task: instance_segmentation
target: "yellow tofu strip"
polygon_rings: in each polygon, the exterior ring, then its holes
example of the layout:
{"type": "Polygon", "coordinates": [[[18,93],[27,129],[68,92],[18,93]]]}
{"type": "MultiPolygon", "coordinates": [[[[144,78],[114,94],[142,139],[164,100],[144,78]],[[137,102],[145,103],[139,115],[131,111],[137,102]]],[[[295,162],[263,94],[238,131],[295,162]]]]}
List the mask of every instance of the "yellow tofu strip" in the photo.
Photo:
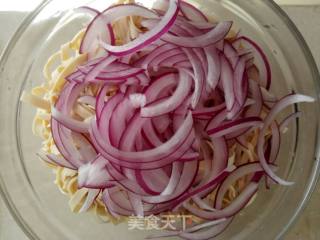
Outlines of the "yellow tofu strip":
{"type": "Polygon", "coordinates": [[[50,102],[47,101],[37,96],[30,94],[26,92],[23,92],[21,97],[20,100],[26,103],[28,103],[34,106],[34,107],[42,109],[47,111],[50,112],[51,107],[50,102]]]}

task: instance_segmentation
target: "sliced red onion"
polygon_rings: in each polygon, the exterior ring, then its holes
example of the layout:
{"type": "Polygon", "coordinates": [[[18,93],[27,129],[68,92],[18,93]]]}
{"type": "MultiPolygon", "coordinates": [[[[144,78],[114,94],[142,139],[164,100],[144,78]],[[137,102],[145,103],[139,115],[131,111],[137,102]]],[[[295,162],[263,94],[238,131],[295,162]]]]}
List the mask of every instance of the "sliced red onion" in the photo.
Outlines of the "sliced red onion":
{"type": "Polygon", "coordinates": [[[145,106],[146,104],[146,96],[143,94],[130,94],[129,98],[134,108],[141,108],[145,106]]]}
{"type": "Polygon", "coordinates": [[[80,165],[81,167],[80,157],[79,153],[73,148],[73,149],[68,148],[65,146],[65,142],[68,141],[72,141],[72,139],[68,139],[68,137],[66,141],[66,136],[63,136],[61,133],[61,128],[64,126],[61,126],[61,124],[52,118],[51,121],[51,127],[52,135],[55,145],[59,151],[59,152],[63,157],[65,159],[73,166],[75,166],[77,169],[80,165]]]}
{"type": "Polygon", "coordinates": [[[175,91],[170,98],[157,104],[146,106],[141,109],[141,116],[144,117],[153,117],[162,115],[173,111],[182,104],[182,103],[188,95],[190,90],[191,90],[192,84],[192,80],[190,76],[186,73],[184,71],[180,71],[178,85],[175,91]]]}
{"type": "Polygon", "coordinates": [[[114,22],[122,18],[135,15],[135,16],[139,16],[147,18],[156,18],[159,16],[152,11],[142,6],[135,4],[120,4],[112,6],[104,11],[100,14],[96,16],[87,28],[85,35],[82,41],[80,49],[80,53],[90,53],[94,52],[97,45],[98,41],[104,41],[105,44],[114,44],[111,40],[112,33],[105,31],[105,26],[114,22]]]}
{"type": "MultiPolygon", "coordinates": [[[[144,135],[147,141],[154,147],[156,147],[164,143],[166,139],[162,139],[160,135],[159,137],[158,135],[154,129],[153,125],[149,120],[147,121],[146,121],[143,127],[143,129],[144,135]]],[[[189,161],[197,159],[199,155],[198,153],[190,151],[188,151],[178,160],[183,162],[185,161],[189,161]]],[[[172,135],[170,132],[170,137],[167,139],[170,139],[172,135]]],[[[192,140],[192,137],[189,136],[190,140],[192,140]]],[[[183,123],[183,119],[182,118],[181,124],[183,123]]],[[[180,125],[179,123],[179,126],[175,129],[178,129],[180,125]]],[[[188,140],[188,144],[190,144],[189,142],[188,140]]]]}
{"type": "MultiPolygon", "coordinates": [[[[154,69],[158,70],[160,63],[167,59],[172,57],[176,55],[183,54],[183,53],[180,48],[175,48],[168,51],[162,53],[153,59],[149,64],[149,66],[154,68],[154,69]]],[[[185,58],[186,60],[186,57],[185,58]]]]}
{"type": "Polygon", "coordinates": [[[235,68],[238,63],[239,59],[239,55],[236,49],[234,49],[234,48],[231,44],[226,41],[224,44],[224,54],[225,56],[231,64],[232,68],[235,69],[235,68]]]}
{"type": "Polygon", "coordinates": [[[108,90],[108,86],[105,86],[101,88],[96,98],[96,103],[95,107],[96,113],[96,118],[99,120],[101,116],[101,114],[105,104],[105,98],[108,90]]]}
{"type": "MultiPolygon", "coordinates": [[[[123,56],[139,50],[147,46],[152,43],[159,38],[164,34],[167,33],[171,26],[173,25],[178,14],[179,9],[176,0],[170,0],[169,7],[165,15],[161,19],[158,25],[154,28],[145,33],[134,40],[122,46],[113,46],[109,44],[103,44],[103,47],[109,52],[114,55],[119,56],[123,56]]],[[[154,16],[144,16],[139,12],[133,12],[132,15],[140,16],[150,18],[157,18],[154,16]]],[[[120,14],[122,13],[117,13],[120,14]]]]}
{"type": "Polygon", "coordinates": [[[149,203],[162,203],[170,201],[179,197],[180,196],[190,188],[193,182],[198,171],[198,161],[192,161],[190,162],[186,162],[183,167],[178,185],[177,185],[175,190],[173,193],[166,195],[162,194],[158,196],[143,197],[143,201],[149,203]]]}
{"type": "Polygon", "coordinates": [[[261,87],[261,91],[263,98],[264,101],[267,102],[277,102],[278,100],[277,98],[266,89],[263,87],[261,87]]]}
{"type": "Polygon", "coordinates": [[[129,86],[138,85],[142,85],[140,80],[141,79],[137,77],[139,76],[134,76],[136,77],[131,77],[127,78],[126,82],[120,86],[120,90],[124,93],[126,93],[127,87],[129,86]],[[122,90],[121,87],[125,87],[125,89],[123,88],[122,90]]]}
{"type": "MultiPolygon", "coordinates": [[[[209,183],[213,180],[216,179],[226,168],[228,171],[228,158],[229,156],[227,143],[225,139],[223,138],[215,138],[217,139],[212,139],[213,153],[213,158],[211,159],[207,159],[208,157],[206,154],[204,155],[205,161],[211,161],[212,166],[210,170],[207,174],[205,174],[201,181],[198,184],[196,188],[200,188],[207,185],[209,183]]],[[[201,197],[205,196],[213,190],[216,186],[217,185],[211,185],[213,186],[207,188],[206,190],[201,192],[202,193],[197,196],[201,197]]]]}
{"type": "Polygon", "coordinates": [[[116,218],[120,218],[120,216],[129,216],[133,214],[133,212],[129,210],[122,208],[118,205],[112,200],[111,195],[115,195],[114,194],[110,189],[104,189],[102,196],[102,199],[109,212],[116,218]]]}
{"type": "Polygon", "coordinates": [[[201,30],[209,31],[213,29],[213,28],[217,26],[217,23],[205,22],[191,22],[189,21],[188,23],[193,25],[195,27],[201,30]]]}
{"type": "Polygon", "coordinates": [[[158,195],[165,189],[169,182],[169,178],[168,176],[163,169],[155,169],[157,170],[137,171],[136,172],[137,181],[143,183],[151,193],[153,195],[158,195]]]}
{"type": "MultiPolygon", "coordinates": [[[[133,215],[133,213],[134,213],[132,201],[129,200],[129,198],[128,194],[121,190],[123,189],[120,188],[114,188],[109,190],[110,194],[110,198],[115,204],[115,205],[121,209],[129,211],[131,211],[133,215]]],[[[154,208],[154,205],[149,204],[145,204],[141,207],[143,207],[144,212],[150,212],[150,210],[154,208]]],[[[139,218],[139,215],[138,216],[139,218]]]]}
{"type": "Polygon", "coordinates": [[[260,89],[258,83],[253,80],[250,79],[249,82],[249,90],[252,96],[252,98],[255,102],[255,104],[251,105],[249,109],[246,112],[246,117],[248,117],[259,116],[261,112],[263,105],[263,97],[260,89]]]}
{"type": "Polygon", "coordinates": [[[174,193],[174,192],[177,188],[178,185],[180,181],[182,170],[184,166],[183,163],[179,162],[174,162],[172,165],[172,169],[171,176],[168,183],[166,187],[161,193],[161,195],[166,196],[168,196],[174,193]]]}
{"type": "Polygon", "coordinates": [[[284,185],[291,185],[294,183],[286,181],[278,177],[272,170],[269,166],[266,159],[264,155],[264,150],[263,150],[265,139],[265,134],[269,126],[279,112],[290,105],[297,103],[304,102],[314,102],[314,99],[310,97],[296,94],[297,95],[289,95],[280,100],[278,103],[276,103],[267,116],[264,120],[264,124],[263,127],[260,132],[258,140],[257,149],[258,154],[261,165],[266,173],[271,179],[279,184],[284,185]]]}
{"type": "Polygon", "coordinates": [[[78,82],[80,83],[84,81],[84,74],[80,71],[76,71],[66,77],[66,80],[70,82],[78,82]]]}
{"type": "Polygon", "coordinates": [[[272,137],[271,140],[271,148],[270,152],[269,163],[275,163],[276,160],[280,150],[280,146],[281,140],[280,130],[277,122],[276,121],[272,122],[271,127],[270,125],[272,137]]]}
{"type": "Polygon", "coordinates": [[[209,202],[202,199],[200,199],[202,198],[198,196],[194,196],[192,199],[195,204],[197,204],[198,207],[205,210],[211,211],[215,211],[215,209],[211,206],[209,205],[211,204],[207,203],[209,202]]]}
{"type": "Polygon", "coordinates": [[[168,73],[170,74],[165,74],[159,77],[149,86],[148,87],[144,93],[146,97],[147,101],[147,104],[149,104],[155,101],[159,97],[163,97],[162,93],[165,93],[165,96],[167,96],[167,91],[173,87],[176,86],[177,82],[177,74],[173,73],[168,73]]]}
{"type": "Polygon", "coordinates": [[[225,136],[228,134],[238,131],[242,129],[245,129],[253,127],[258,127],[262,126],[262,122],[261,118],[257,117],[248,117],[250,118],[245,118],[233,121],[219,126],[219,127],[212,129],[208,130],[208,134],[212,137],[210,138],[216,138],[220,137],[225,136]]]}
{"type": "Polygon", "coordinates": [[[208,66],[207,83],[211,88],[213,90],[215,89],[218,84],[220,78],[221,70],[221,64],[219,55],[216,49],[216,47],[211,47],[211,46],[205,48],[206,57],[207,57],[208,66]]]}
{"type": "Polygon", "coordinates": [[[183,49],[184,53],[185,52],[189,59],[192,65],[194,73],[194,92],[192,96],[191,103],[191,107],[194,109],[198,104],[200,100],[202,91],[203,91],[205,78],[204,70],[200,63],[198,58],[192,49],[183,49]]]}
{"type": "Polygon", "coordinates": [[[161,115],[163,116],[156,117],[152,119],[152,122],[158,133],[161,134],[165,132],[167,130],[171,123],[171,120],[169,115],[161,115]]]}
{"type": "Polygon", "coordinates": [[[209,181],[214,177],[218,176],[223,170],[227,168],[229,152],[228,154],[228,147],[225,139],[223,138],[214,138],[216,139],[212,139],[212,143],[214,154],[214,156],[212,160],[213,167],[211,170],[210,175],[206,178],[204,178],[205,182],[205,183],[209,181]]]}
{"type": "Polygon", "coordinates": [[[179,4],[180,10],[184,16],[184,17],[193,22],[208,22],[208,18],[202,12],[192,5],[191,4],[184,1],[180,1],[179,4]]]}
{"type": "Polygon", "coordinates": [[[208,239],[222,232],[232,222],[232,217],[245,207],[256,193],[259,181],[264,177],[273,182],[287,185],[291,184],[276,176],[274,164],[279,152],[281,140],[280,132],[300,114],[291,114],[279,126],[275,120],[275,115],[288,105],[302,101],[311,102],[312,98],[300,95],[290,95],[279,101],[268,91],[271,83],[270,65],[262,49],[252,39],[237,36],[233,42],[225,38],[231,29],[232,22],[209,23],[205,15],[192,5],[181,0],[161,0],[162,10],[157,13],[136,4],[122,4],[113,6],[100,13],[88,8],[82,10],[95,17],[88,27],[81,45],[80,53],[88,53],[88,62],[66,77],[67,81],[52,111],[51,130],[54,142],[61,155],[38,154],[44,161],[78,171],[78,188],[88,188],[88,193],[80,211],[87,211],[100,194],[108,212],[115,217],[136,215],[141,216],[155,215],[167,211],[174,212],[182,208],[199,217],[210,221],[190,228],[158,235],[164,237],[178,236],[189,239],[208,239]],[[248,131],[260,126],[257,149],[259,162],[250,163],[237,167],[229,164],[229,148],[235,144],[248,149],[248,131]],[[137,38],[122,46],[115,46],[112,24],[121,19],[130,16],[141,17],[141,24],[149,30],[140,32],[137,38]],[[223,208],[223,199],[230,186],[248,174],[252,179],[227,207],[223,208]],[[95,109],[95,118],[82,121],[73,116],[73,107],[80,105],[95,109]],[[204,197],[216,190],[215,204],[211,205],[204,197]],[[266,133],[270,128],[272,136],[266,141],[266,133]],[[107,52],[102,54],[102,46],[107,52]],[[200,163],[203,169],[199,171],[200,163]]]}
{"type": "Polygon", "coordinates": [[[233,46],[238,50],[242,47],[246,49],[250,49],[251,50],[254,57],[254,61],[257,66],[259,70],[259,74],[261,83],[262,86],[269,90],[271,83],[271,68],[268,60],[265,54],[258,44],[256,43],[252,40],[245,36],[241,36],[233,42],[233,46]]]}
{"type": "Polygon", "coordinates": [[[234,78],[231,64],[229,62],[223,55],[220,55],[221,69],[221,84],[222,82],[223,89],[225,96],[226,106],[228,111],[230,111],[232,108],[235,102],[235,97],[233,83],[234,85],[234,78]]]}
{"type": "Polygon", "coordinates": [[[291,114],[283,120],[280,124],[280,132],[285,132],[286,129],[290,123],[298,118],[300,118],[302,114],[301,112],[296,112],[291,114]]]}
{"type": "Polygon", "coordinates": [[[56,165],[71,169],[76,170],[77,168],[71,163],[67,161],[67,160],[62,157],[52,154],[48,154],[47,156],[44,152],[40,151],[37,154],[42,160],[50,164],[56,165]]]}
{"type": "MultiPolygon", "coordinates": [[[[71,130],[65,127],[60,123],[53,118],[51,118],[51,130],[53,139],[56,146],[59,151],[63,157],[67,160],[74,166],[78,167],[87,162],[91,161],[93,159],[83,159],[83,157],[76,147],[73,145],[74,139],[71,130]]],[[[69,114],[69,113],[81,91],[83,90],[84,86],[78,85],[73,83],[69,84],[67,83],[60,96],[55,106],[61,113],[65,114],[69,114]]],[[[85,138],[81,134],[77,134],[78,138],[85,138]]]]}
{"type": "MultiPolygon", "coordinates": [[[[146,121],[146,119],[142,118],[141,117],[139,113],[135,113],[133,117],[130,120],[128,124],[121,137],[119,144],[119,149],[124,151],[127,152],[133,152],[134,150],[134,146],[135,140],[141,131],[143,126],[146,121]]],[[[109,134],[110,138],[112,137],[111,134],[113,133],[110,128],[109,130],[109,134]]]]}
{"type": "Polygon", "coordinates": [[[97,70],[99,73],[94,78],[92,74],[92,76],[86,80],[85,76],[92,72],[98,64],[94,67],[80,68],[81,69],[77,70],[83,74],[82,78],[76,75],[74,79],[72,76],[67,77],[71,80],[76,82],[81,83],[85,81],[93,83],[110,82],[115,83],[119,82],[124,81],[129,78],[137,76],[139,74],[144,73],[144,70],[140,68],[136,68],[129,66],[125,64],[120,64],[116,62],[112,62],[114,63],[110,63],[110,65],[106,65],[104,70],[102,66],[101,69],[97,70]]]}
{"type": "Polygon", "coordinates": [[[126,129],[127,125],[127,121],[134,115],[135,107],[132,103],[132,100],[126,99],[123,100],[123,101],[119,103],[112,113],[111,119],[110,120],[109,127],[108,131],[111,144],[116,147],[119,147],[120,141],[122,136],[126,129]]]}
{"type": "Polygon", "coordinates": [[[78,188],[83,188],[83,187],[95,189],[103,189],[110,186],[114,185],[114,179],[109,175],[107,170],[106,167],[106,161],[102,156],[98,155],[96,159],[93,160],[93,161],[79,167],[78,172],[78,188]]]}
{"type": "Polygon", "coordinates": [[[139,151],[146,149],[147,150],[152,148],[152,146],[147,140],[143,134],[142,131],[139,131],[137,134],[136,138],[135,139],[135,143],[134,150],[139,151]]]}
{"type": "Polygon", "coordinates": [[[177,61],[174,63],[174,67],[181,68],[185,68],[185,70],[191,68],[192,68],[192,67],[191,63],[187,60],[182,60],[184,61],[177,61]]]}
{"type": "MultiPolygon", "coordinates": [[[[107,102],[104,106],[99,120],[98,118],[96,121],[97,126],[102,133],[106,134],[109,132],[110,128],[110,121],[113,113],[120,102],[123,101],[124,95],[122,94],[117,94],[107,101],[107,102]]],[[[110,143],[110,139],[108,138],[104,139],[109,143],[110,143]]]]}
{"type": "Polygon", "coordinates": [[[150,82],[150,78],[144,73],[142,73],[137,75],[136,76],[136,77],[139,81],[141,86],[148,86],[150,82]]]}
{"type": "Polygon", "coordinates": [[[97,130],[95,125],[95,121],[92,121],[91,128],[92,126],[91,132],[91,136],[99,142],[103,147],[104,151],[102,154],[107,158],[110,156],[123,160],[122,161],[146,163],[162,159],[169,156],[175,152],[188,137],[190,132],[192,128],[193,121],[191,111],[186,118],[184,122],[179,129],[171,139],[162,145],[156,148],[149,150],[138,152],[128,152],[120,151],[107,143],[101,135],[101,133],[97,130]]]}
{"type": "Polygon", "coordinates": [[[140,216],[142,217],[144,216],[144,212],[142,203],[141,198],[140,196],[133,193],[128,192],[130,193],[128,193],[129,199],[133,209],[136,216],[140,216]]]}
{"type": "Polygon", "coordinates": [[[243,105],[244,107],[245,103],[242,103],[241,105],[236,101],[233,106],[231,110],[227,113],[227,119],[232,120],[233,120],[239,117],[241,114],[243,110],[243,105]]]}
{"type": "Polygon", "coordinates": [[[206,127],[205,128],[206,130],[211,129],[217,128],[227,117],[227,110],[225,109],[221,111],[217,114],[218,115],[213,116],[209,122],[208,122],[206,127]]]}
{"type": "Polygon", "coordinates": [[[52,115],[52,119],[53,118],[62,124],[69,129],[82,133],[88,133],[89,125],[89,123],[88,122],[80,121],[74,119],[69,116],[67,116],[58,110],[54,107],[52,107],[51,111],[52,115]]]}
{"type": "Polygon", "coordinates": [[[150,63],[151,62],[160,55],[167,52],[177,48],[176,46],[171,44],[165,43],[154,49],[147,55],[144,56],[137,61],[136,61],[134,65],[137,67],[140,67],[147,70],[150,63]]]}
{"type": "Polygon", "coordinates": [[[230,205],[223,209],[219,209],[216,211],[207,211],[201,210],[193,206],[189,203],[185,202],[183,205],[189,212],[195,215],[204,219],[213,220],[215,219],[228,218],[233,216],[243,209],[258,190],[258,183],[252,182],[243,190],[240,194],[230,205]]]}
{"type": "MultiPolygon", "coordinates": [[[[240,80],[239,72],[237,72],[237,68],[234,77],[235,82],[234,84],[235,102],[232,108],[228,113],[228,119],[232,120],[241,114],[244,110],[247,105],[248,107],[248,101],[251,99],[248,99],[249,87],[248,76],[246,72],[245,71],[240,80]],[[239,89],[237,89],[237,86],[239,86],[242,92],[243,93],[239,93],[239,89]]],[[[240,75],[241,73],[241,60],[240,63],[240,67],[239,65],[240,70],[240,75]]],[[[235,67],[238,67],[238,63],[237,66],[235,67]]]]}
{"type": "Polygon", "coordinates": [[[91,207],[93,203],[96,199],[98,196],[100,192],[100,189],[89,189],[87,194],[86,199],[79,211],[79,213],[82,213],[86,211],[91,207]]]}
{"type": "Polygon", "coordinates": [[[223,39],[219,41],[215,44],[217,49],[221,52],[223,52],[225,41],[224,39],[223,39]]]}
{"type": "Polygon", "coordinates": [[[228,226],[231,223],[232,219],[233,218],[230,218],[219,224],[209,228],[205,231],[202,231],[190,233],[180,233],[179,236],[186,239],[197,240],[204,240],[208,239],[213,238],[222,233],[228,226]]]}
{"type": "Polygon", "coordinates": [[[169,57],[165,59],[161,62],[159,64],[160,67],[175,67],[179,69],[180,68],[192,68],[192,66],[188,60],[187,59],[186,55],[183,53],[179,54],[177,54],[171,57],[169,57]]]}
{"type": "Polygon", "coordinates": [[[96,103],[96,98],[92,96],[84,96],[80,97],[77,101],[80,103],[88,105],[92,107],[95,107],[96,103]]]}
{"type": "MultiPolygon", "coordinates": [[[[159,146],[164,143],[163,142],[163,141],[156,132],[152,123],[151,120],[147,120],[149,121],[146,121],[143,127],[143,132],[145,136],[148,141],[153,147],[159,146]]],[[[163,116],[165,116],[164,114],[163,116]]]]}
{"type": "Polygon", "coordinates": [[[236,101],[241,105],[245,102],[246,96],[244,96],[244,87],[243,87],[245,83],[243,82],[246,80],[245,77],[245,60],[246,62],[245,58],[240,58],[236,65],[235,64],[234,79],[234,90],[236,101]]]}
{"type": "Polygon", "coordinates": [[[200,187],[198,187],[189,193],[186,194],[177,199],[175,199],[171,204],[170,202],[163,204],[155,205],[157,206],[153,211],[149,211],[149,214],[157,214],[166,211],[168,211],[168,209],[172,210],[173,212],[184,202],[190,198],[205,191],[209,188],[213,189],[217,187],[220,182],[232,171],[233,171],[234,167],[230,167],[224,171],[218,176],[214,179],[213,179],[205,185],[200,187]]]}
{"type": "Polygon", "coordinates": [[[200,36],[192,37],[182,37],[180,36],[178,37],[171,34],[166,34],[161,37],[162,40],[166,42],[171,43],[178,46],[190,48],[197,48],[206,47],[208,46],[216,43],[223,39],[227,35],[231,28],[232,24],[232,22],[221,22],[217,24],[217,25],[214,29],[200,36]]]}
{"type": "Polygon", "coordinates": [[[186,232],[193,232],[201,230],[205,228],[211,227],[223,223],[229,219],[219,219],[221,220],[210,221],[205,223],[199,224],[187,229],[186,232]]]}
{"type": "MultiPolygon", "coordinates": [[[[89,59],[91,59],[97,51],[98,50],[97,45],[98,47],[98,39],[100,39],[110,43],[111,44],[115,44],[115,37],[113,31],[113,30],[110,24],[105,24],[102,13],[97,13],[87,28],[86,31],[85,35],[81,43],[79,52],[80,54],[89,53],[89,59]],[[105,30],[105,26],[107,26],[107,31],[98,31],[101,29],[105,30]]],[[[91,13],[89,14],[93,14],[95,12],[90,10],[90,8],[86,8],[86,11],[90,11],[91,13]]]]}
{"type": "Polygon", "coordinates": [[[125,169],[127,173],[131,174],[130,178],[129,178],[123,174],[118,169],[108,162],[107,163],[106,168],[110,176],[116,181],[116,185],[117,185],[127,191],[133,193],[137,194],[141,196],[149,196],[150,194],[145,191],[144,188],[137,183],[136,179],[129,179],[131,178],[135,178],[134,171],[132,171],[129,169],[125,169]]]}
{"type": "Polygon", "coordinates": [[[81,13],[88,14],[95,17],[96,16],[101,13],[97,10],[93,8],[86,6],[82,6],[73,10],[76,12],[80,12],[81,13]]]}
{"type": "Polygon", "coordinates": [[[225,103],[223,103],[214,107],[204,108],[206,107],[201,108],[197,108],[197,109],[193,111],[193,116],[197,117],[199,116],[208,115],[206,116],[211,116],[218,113],[223,110],[225,110],[226,106],[225,103]]]}
{"type": "MultiPolygon", "coordinates": [[[[179,236],[179,234],[184,234],[193,233],[197,232],[206,228],[210,228],[225,222],[228,219],[221,219],[213,221],[212,221],[200,224],[198,224],[192,227],[188,228],[184,230],[176,231],[172,231],[164,232],[157,234],[147,236],[145,239],[150,239],[170,237],[179,236]]],[[[207,232],[207,234],[205,234],[205,239],[209,239],[210,237],[207,232]]],[[[189,234],[187,239],[194,239],[189,237],[192,234],[189,234]]],[[[216,231],[215,234],[217,234],[216,231]]]]}
{"type": "Polygon", "coordinates": [[[245,164],[239,167],[232,172],[224,181],[220,186],[217,193],[215,200],[215,209],[222,209],[222,205],[224,197],[230,186],[239,179],[247,175],[256,173],[257,172],[262,172],[263,170],[260,164],[256,162],[255,163],[251,163],[245,164]]]}
{"type": "Polygon", "coordinates": [[[209,188],[211,192],[212,191],[217,188],[220,183],[233,171],[235,167],[233,166],[230,167],[228,167],[221,172],[218,176],[215,176],[210,179],[204,184],[196,187],[192,189],[188,192],[182,196],[173,203],[174,209],[175,210],[176,209],[182,204],[193,197],[198,195],[201,196],[202,194],[203,193],[208,191],[209,188]]]}
{"type": "Polygon", "coordinates": [[[168,10],[169,4],[169,0],[158,0],[154,1],[152,8],[158,10],[160,10],[162,12],[166,12],[168,10]]]}
{"type": "Polygon", "coordinates": [[[146,181],[143,174],[142,175],[142,171],[137,170],[135,174],[136,174],[136,180],[139,185],[143,188],[145,192],[151,195],[156,195],[160,194],[161,190],[159,190],[160,186],[152,183],[154,182],[150,181],[146,181]]]}
{"type": "Polygon", "coordinates": [[[91,141],[84,135],[74,132],[70,131],[70,130],[65,128],[61,128],[60,130],[61,138],[66,149],[69,153],[75,156],[79,159],[80,163],[80,165],[85,164],[95,159],[96,155],[96,150],[92,145],[91,141]]]}
{"type": "Polygon", "coordinates": [[[133,215],[133,208],[131,203],[129,199],[128,193],[124,192],[120,187],[117,188],[113,188],[109,190],[110,196],[110,200],[116,204],[119,208],[129,211],[131,211],[133,215]]]}
{"type": "Polygon", "coordinates": [[[158,23],[159,25],[160,19],[146,19],[141,21],[141,26],[145,28],[150,29],[154,28],[158,23]]]}
{"type": "MultiPolygon", "coordinates": [[[[188,137],[170,157],[163,158],[163,159],[147,163],[133,162],[134,163],[123,161],[119,161],[118,159],[111,157],[113,156],[108,156],[100,146],[97,146],[100,151],[101,152],[112,162],[118,166],[120,166],[132,169],[139,170],[148,170],[161,168],[170,164],[177,160],[182,161],[189,161],[198,159],[199,155],[195,153],[189,157],[189,153],[188,152],[190,149],[194,141],[195,136],[193,131],[192,130],[188,137]],[[183,157],[187,154],[188,158],[183,157]]],[[[172,133],[170,133],[170,136],[172,136],[172,133]]]]}
{"type": "Polygon", "coordinates": [[[111,64],[116,61],[116,57],[112,56],[108,56],[104,58],[96,65],[85,75],[84,82],[88,82],[92,81],[107,67],[111,64]]]}

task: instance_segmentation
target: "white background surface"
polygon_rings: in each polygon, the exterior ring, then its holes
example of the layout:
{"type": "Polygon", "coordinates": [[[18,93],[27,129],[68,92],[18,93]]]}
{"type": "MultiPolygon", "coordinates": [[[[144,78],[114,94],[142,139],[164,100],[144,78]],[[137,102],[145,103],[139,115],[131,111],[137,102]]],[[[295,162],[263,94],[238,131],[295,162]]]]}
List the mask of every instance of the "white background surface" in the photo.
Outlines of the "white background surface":
{"type": "MultiPolygon", "coordinates": [[[[320,69],[320,6],[312,6],[312,4],[320,4],[320,0],[277,0],[282,4],[291,5],[289,4],[300,5],[298,6],[284,6],[285,10],[297,25],[300,30],[306,39],[313,53],[319,67],[320,69]],[[310,5],[308,6],[300,6],[302,5],[310,5]]],[[[6,43],[26,14],[26,12],[31,10],[42,0],[0,0],[0,53],[6,43]]],[[[285,240],[320,240],[320,208],[320,187],[318,187],[314,194],[310,203],[302,216],[297,223],[291,230],[285,240]]],[[[0,240],[27,240],[23,233],[19,228],[10,215],[2,200],[0,198],[0,240]]]]}
{"type": "Polygon", "coordinates": [[[311,5],[320,4],[320,0],[276,0],[277,3],[283,5],[311,5]]]}

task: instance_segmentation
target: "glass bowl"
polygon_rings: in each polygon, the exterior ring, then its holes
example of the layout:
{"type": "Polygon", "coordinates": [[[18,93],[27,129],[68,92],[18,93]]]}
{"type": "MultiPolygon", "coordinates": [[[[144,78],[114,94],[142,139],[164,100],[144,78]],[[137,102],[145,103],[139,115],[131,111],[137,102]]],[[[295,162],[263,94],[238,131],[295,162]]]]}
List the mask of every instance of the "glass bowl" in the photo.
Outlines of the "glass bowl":
{"type": "MultiPolygon", "coordinates": [[[[54,0],[44,2],[26,18],[12,39],[2,57],[0,65],[0,108],[2,112],[0,119],[1,132],[0,137],[0,192],[17,223],[30,239],[60,240],[65,239],[96,239],[142,239],[146,233],[142,231],[129,231],[126,223],[115,226],[110,223],[102,223],[96,220],[91,213],[75,214],[68,209],[67,197],[61,194],[55,184],[52,172],[39,161],[35,154],[40,147],[41,141],[32,135],[31,128],[32,119],[35,113],[35,109],[19,102],[19,97],[24,89],[28,90],[43,81],[42,69],[48,57],[58,49],[60,45],[70,40],[90,20],[82,15],[74,14],[72,10],[78,6],[87,5],[101,9],[106,8],[113,1],[101,0],[90,1],[86,0],[54,0]]],[[[303,115],[284,136],[279,157],[280,175],[296,183],[291,187],[274,186],[271,191],[265,191],[263,185],[255,202],[239,214],[225,232],[216,239],[261,239],[280,239],[301,212],[312,192],[319,172],[319,107],[317,103],[297,105],[286,111],[302,111],[303,115]]],[[[271,62],[273,77],[273,92],[280,96],[293,91],[312,96],[318,100],[319,88],[319,78],[318,71],[310,51],[302,37],[294,25],[286,15],[273,1],[267,0],[205,0],[190,1],[210,16],[223,20],[233,20],[236,27],[259,42],[264,49],[271,62]]],[[[152,5],[152,0],[139,1],[148,6],[152,5]]]]}

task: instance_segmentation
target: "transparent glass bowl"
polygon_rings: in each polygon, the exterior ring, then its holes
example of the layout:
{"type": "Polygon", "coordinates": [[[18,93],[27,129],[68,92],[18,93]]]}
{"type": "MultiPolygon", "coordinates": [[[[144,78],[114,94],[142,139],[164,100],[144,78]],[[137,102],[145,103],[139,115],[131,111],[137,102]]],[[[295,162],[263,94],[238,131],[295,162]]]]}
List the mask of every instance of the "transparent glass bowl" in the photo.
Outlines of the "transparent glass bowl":
{"type": "MultiPolygon", "coordinates": [[[[82,15],[74,15],[72,9],[83,5],[87,5],[103,9],[113,1],[103,0],[88,1],[84,0],[55,0],[44,2],[26,19],[14,36],[2,57],[0,65],[0,108],[2,113],[0,119],[0,191],[2,196],[16,221],[30,239],[60,240],[65,239],[105,239],[142,239],[146,232],[128,230],[127,224],[114,225],[97,222],[91,214],[74,214],[69,210],[66,196],[62,195],[53,183],[54,175],[38,159],[35,154],[40,147],[41,141],[32,135],[31,124],[36,109],[19,103],[19,96],[24,89],[30,89],[43,81],[42,69],[48,57],[64,43],[70,40],[84,25],[88,20],[82,15]]],[[[319,169],[319,107],[317,103],[297,105],[286,111],[303,111],[303,117],[290,127],[290,131],[283,136],[280,156],[279,157],[280,175],[297,183],[291,187],[276,186],[270,191],[266,191],[262,185],[256,201],[237,216],[231,225],[218,239],[261,239],[280,239],[297,217],[306,203],[315,185],[319,169]]],[[[273,77],[273,92],[281,96],[293,91],[318,98],[319,90],[319,78],[318,71],[311,54],[299,32],[283,11],[273,1],[267,0],[207,0],[191,1],[205,12],[222,20],[233,20],[236,27],[259,42],[265,50],[271,62],[273,77]]],[[[140,1],[149,6],[153,4],[152,0],[140,1]]]]}

